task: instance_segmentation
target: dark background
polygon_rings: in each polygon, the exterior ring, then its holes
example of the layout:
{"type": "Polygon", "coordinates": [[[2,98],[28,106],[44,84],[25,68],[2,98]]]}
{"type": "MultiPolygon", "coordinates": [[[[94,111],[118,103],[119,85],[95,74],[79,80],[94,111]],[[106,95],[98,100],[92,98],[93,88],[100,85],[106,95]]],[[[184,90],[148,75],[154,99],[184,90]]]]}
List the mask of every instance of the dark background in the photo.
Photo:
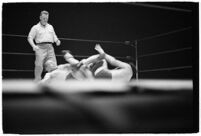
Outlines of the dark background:
{"type": "MultiPolygon", "coordinates": [[[[198,3],[186,3],[182,2],[178,3],[160,3],[3,3],[2,45],[3,71],[3,79],[12,78],[33,78],[34,60],[33,51],[26,38],[32,26],[38,23],[40,11],[45,10],[49,11],[50,15],[49,22],[53,25],[58,37],[63,38],[86,39],[108,41],[118,41],[122,42],[127,41],[137,42],[139,78],[180,79],[197,79],[193,81],[193,90],[177,90],[167,91],[138,88],[132,88],[132,92],[124,94],[94,94],[78,97],[61,95],[55,95],[58,90],[49,91],[45,90],[38,94],[34,90],[34,94],[24,93],[17,94],[13,93],[3,93],[3,121],[4,133],[90,133],[98,133],[111,132],[115,133],[148,132],[174,132],[191,133],[198,130],[199,122],[197,118],[199,118],[198,104],[199,96],[199,83],[198,79],[199,73],[199,69],[198,64],[199,60],[198,31],[198,3]],[[19,53],[27,53],[22,55],[11,55],[12,52],[19,53]],[[22,36],[6,36],[6,34],[20,35],[22,36]],[[162,69],[164,68],[175,68],[173,69],[162,69]],[[158,53],[154,55],[151,53],[158,53]],[[158,71],[153,70],[158,69],[158,71]]],[[[96,42],[82,42],[65,40],[61,39],[62,45],[55,48],[56,55],[60,55],[61,50],[68,49],[72,51],[79,59],[84,58],[78,56],[88,56],[96,53],[93,48],[96,42]]],[[[108,44],[100,42],[106,52],[126,62],[131,62],[125,57],[130,56],[135,59],[135,48],[124,44],[108,44]]],[[[62,56],[57,56],[58,63],[64,63],[62,56]]]]}
{"type": "MultiPolygon", "coordinates": [[[[26,37],[23,36],[27,36],[32,26],[39,22],[39,15],[42,10],[46,10],[50,12],[49,23],[53,25],[56,33],[59,38],[85,39],[107,41],[118,41],[122,42],[127,41],[135,42],[137,39],[138,51],[138,62],[139,78],[158,78],[191,79],[198,74],[198,29],[198,3],[174,2],[163,2],[159,3],[4,3],[3,6],[2,45],[3,79],[10,78],[33,78],[34,61],[34,57],[32,49],[28,43],[26,37]],[[153,55],[145,56],[147,54],[172,50],[176,50],[181,49],[180,51],[164,53],[164,54],[153,55]],[[171,32],[176,31],[176,32],[153,38],[147,39],[145,38],[164,33],[171,32]],[[32,53],[21,55],[9,54],[10,52],[21,53],[32,53]],[[7,36],[4,34],[24,35],[21,37],[14,36],[7,36]],[[28,70],[26,71],[13,71],[13,69],[18,70],[28,70]],[[160,70],[162,68],[174,68],[172,69],[165,69],[160,70]],[[184,66],[184,68],[176,68],[184,66]],[[160,69],[157,71],[152,69],[160,69]],[[182,29],[182,31],[177,31],[182,29]]],[[[95,54],[97,53],[93,49],[96,42],[87,42],[73,41],[61,39],[62,44],[59,47],[55,46],[55,51],[57,55],[61,54],[61,50],[66,49],[70,50],[81,59],[79,56],[87,56],[95,54]]],[[[128,55],[135,59],[135,48],[128,45],[121,44],[103,43],[99,42],[108,54],[110,54],[125,62],[136,62],[126,58],[128,55]]],[[[57,56],[58,64],[64,63],[64,59],[60,56],[57,56]]]]}

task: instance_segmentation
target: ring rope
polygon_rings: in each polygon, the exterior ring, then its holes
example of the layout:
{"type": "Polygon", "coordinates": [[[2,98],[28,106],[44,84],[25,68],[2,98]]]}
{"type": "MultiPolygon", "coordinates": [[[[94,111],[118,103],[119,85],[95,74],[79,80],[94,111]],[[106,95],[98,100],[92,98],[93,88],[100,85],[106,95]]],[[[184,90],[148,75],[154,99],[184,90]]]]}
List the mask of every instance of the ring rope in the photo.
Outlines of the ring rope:
{"type": "MultiPolygon", "coordinates": [[[[145,92],[149,92],[150,89],[156,90],[160,90],[162,92],[173,92],[184,91],[192,92],[193,90],[193,80],[187,79],[141,79],[137,81],[136,80],[132,80],[129,82],[108,82],[108,80],[98,81],[100,80],[93,81],[89,83],[88,81],[76,81],[78,80],[73,81],[53,82],[51,85],[45,86],[53,90],[48,93],[54,94],[58,93],[58,95],[82,93],[82,94],[85,93],[96,92],[100,93],[100,91],[107,93],[124,92],[130,92],[130,87],[134,88],[143,89],[145,91],[144,89],[149,89],[145,92]]],[[[38,85],[34,83],[32,79],[6,79],[2,81],[3,84],[2,89],[2,93],[5,94],[10,94],[12,93],[17,94],[21,93],[30,94],[44,94],[44,92],[39,89],[38,90],[38,85]]],[[[62,97],[57,97],[60,98],[62,97]]]]}
{"type": "MultiPolygon", "coordinates": [[[[142,73],[145,72],[149,72],[162,71],[173,70],[184,69],[188,69],[193,67],[191,66],[183,66],[179,67],[173,67],[165,68],[155,69],[145,70],[137,71],[142,73]]],[[[4,69],[1,71],[12,72],[32,72],[35,70],[24,70],[10,69],[4,69]]]]}
{"type": "MultiPolygon", "coordinates": [[[[58,38],[62,40],[73,41],[88,42],[104,43],[119,44],[128,45],[124,43],[126,42],[114,41],[108,41],[96,40],[82,39],[67,38],[58,38]]],[[[2,36],[18,37],[27,38],[27,36],[25,35],[9,34],[2,34],[2,36]]]]}
{"type": "Polygon", "coordinates": [[[168,71],[173,70],[184,69],[188,69],[193,67],[191,66],[182,66],[178,67],[174,67],[164,68],[154,69],[142,70],[138,72],[142,73],[145,72],[149,72],[162,71],[168,71]]]}
{"type": "Polygon", "coordinates": [[[2,34],[2,36],[6,36],[15,37],[27,38],[27,36],[26,35],[22,35],[12,34],[2,34]]]}
{"type": "MultiPolygon", "coordinates": [[[[33,53],[26,53],[12,52],[2,52],[3,54],[10,55],[36,55],[33,53]]],[[[74,56],[79,58],[84,57],[88,57],[90,56],[78,55],[74,55],[74,56]]],[[[62,57],[63,57],[63,55],[57,55],[55,56],[62,57]]]]}
{"type": "MultiPolygon", "coordinates": [[[[36,55],[33,53],[25,53],[11,52],[2,52],[2,54],[9,55],[36,55]]],[[[114,58],[121,59],[133,60],[134,59],[130,56],[124,57],[123,57],[118,56],[114,58]]],[[[74,55],[74,57],[81,58],[86,58],[91,56],[83,55],[74,55]]],[[[55,56],[62,57],[63,57],[63,55],[57,55],[55,56]]]]}
{"type": "Polygon", "coordinates": [[[173,7],[163,6],[161,6],[153,4],[141,3],[129,3],[127,4],[132,4],[133,5],[146,7],[153,8],[163,9],[168,10],[177,11],[188,12],[192,12],[192,10],[185,9],[173,7]]]}
{"type": "Polygon", "coordinates": [[[189,26],[191,27],[186,27],[184,28],[171,31],[164,33],[158,34],[151,36],[145,37],[141,39],[136,40],[139,41],[141,41],[148,40],[159,37],[168,35],[179,32],[191,29],[193,27],[189,26]]]}
{"type": "Polygon", "coordinates": [[[125,44],[125,42],[109,41],[107,41],[95,40],[81,39],[65,38],[58,38],[62,40],[75,41],[86,42],[90,42],[101,43],[105,43],[118,44],[125,44]]]}
{"type": "Polygon", "coordinates": [[[2,54],[11,55],[35,55],[32,53],[24,53],[12,52],[2,52],[2,54]]]}
{"type": "Polygon", "coordinates": [[[11,72],[33,72],[35,70],[24,70],[12,69],[2,69],[2,71],[11,72]]]}
{"type": "Polygon", "coordinates": [[[177,52],[181,51],[188,50],[192,49],[192,47],[185,47],[187,48],[183,48],[172,50],[163,51],[159,52],[151,53],[143,55],[138,56],[138,58],[141,58],[149,56],[157,55],[170,53],[177,52]]]}

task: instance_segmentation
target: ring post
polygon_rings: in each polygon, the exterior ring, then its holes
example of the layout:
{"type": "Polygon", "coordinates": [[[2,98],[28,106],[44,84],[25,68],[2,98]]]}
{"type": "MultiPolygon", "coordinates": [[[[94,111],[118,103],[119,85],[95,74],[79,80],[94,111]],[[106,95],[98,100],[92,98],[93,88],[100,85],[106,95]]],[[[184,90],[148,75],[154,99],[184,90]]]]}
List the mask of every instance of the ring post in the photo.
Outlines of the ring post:
{"type": "Polygon", "coordinates": [[[135,63],[136,67],[136,80],[138,80],[138,55],[137,52],[138,54],[137,49],[138,49],[137,46],[137,40],[135,40],[135,59],[136,65],[135,63]]]}

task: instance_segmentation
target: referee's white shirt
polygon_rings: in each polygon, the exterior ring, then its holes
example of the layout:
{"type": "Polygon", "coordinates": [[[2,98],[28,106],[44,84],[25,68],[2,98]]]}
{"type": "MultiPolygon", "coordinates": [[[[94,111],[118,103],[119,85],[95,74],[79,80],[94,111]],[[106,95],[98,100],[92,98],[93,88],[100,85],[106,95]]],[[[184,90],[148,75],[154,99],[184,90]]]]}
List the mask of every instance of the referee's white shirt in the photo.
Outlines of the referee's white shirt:
{"type": "Polygon", "coordinates": [[[58,39],[55,33],[54,29],[52,25],[47,23],[46,26],[42,26],[40,23],[40,21],[38,24],[34,25],[31,29],[29,33],[28,38],[30,38],[34,40],[35,40],[36,43],[50,42],[53,43],[57,41],[58,39]]]}

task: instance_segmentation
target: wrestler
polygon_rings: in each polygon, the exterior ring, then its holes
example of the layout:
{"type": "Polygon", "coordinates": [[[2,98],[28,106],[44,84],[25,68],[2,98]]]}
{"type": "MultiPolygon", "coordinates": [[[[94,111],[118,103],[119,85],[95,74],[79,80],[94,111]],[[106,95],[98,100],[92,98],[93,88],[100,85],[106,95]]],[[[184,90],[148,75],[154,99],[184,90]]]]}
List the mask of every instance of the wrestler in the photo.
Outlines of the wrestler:
{"type": "Polygon", "coordinates": [[[130,81],[132,77],[133,73],[132,66],[126,63],[116,59],[110,55],[104,52],[104,51],[100,45],[96,43],[95,50],[99,52],[99,54],[103,54],[105,60],[103,61],[103,65],[95,70],[94,73],[95,78],[101,78],[112,79],[112,81],[130,81]],[[107,63],[108,63],[113,66],[117,68],[114,69],[108,69],[107,63]]]}
{"type": "Polygon", "coordinates": [[[105,53],[104,51],[99,44],[96,44],[95,49],[99,53],[98,55],[94,55],[86,59],[81,60],[80,62],[74,58],[70,52],[66,52],[66,53],[64,56],[65,60],[71,64],[73,64],[78,65],[83,64],[87,67],[90,68],[91,72],[92,72],[95,79],[110,79],[113,81],[130,81],[131,77],[132,79],[133,71],[131,65],[116,59],[110,55],[105,53]],[[108,69],[108,67],[107,63],[117,68],[114,69],[108,69]]]}
{"type": "Polygon", "coordinates": [[[62,64],[57,66],[52,60],[47,60],[45,64],[46,71],[49,73],[46,73],[44,77],[40,82],[41,83],[50,83],[52,81],[65,81],[67,75],[71,72],[71,68],[70,64],[66,63],[68,64],[62,64]]]}
{"type": "Polygon", "coordinates": [[[95,62],[96,61],[101,59],[102,55],[95,55],[88,58],[86,63],[85,64],[83,63],[87,60],[84,59],[80,61],[79,61],[73,57],[69,51],[64,50],[64,51],[61,52],[64,54],[64,59],[69,63],[58,65],[58,66],[51,60],[47,60],[45,64],[45,67],[47,72],[43,79],[40,83],[50,83],[50,81],[63,81],[72,79],[81,80],[79,81],[85,80],[89,80],[93,79],[93,77],[92,73],[87,65],[95,62]]]}
{"type": "Polygon", "coordinates": [[[89,57],[90,58],[84,59],[83,59],[80,61],[74,58],[72,54],[68,50],[64,50],[63,52],[64,54],[64,58],[70,65],[71,63],[72,71],[66,78],[67,79],[74,79],[74,78],[78,80],[91,79],[93,79],[93,75],[91,71],[89,66],[94,63],[98,61],[103,59],[104,58],[103,54],[94,55],[89,57]]]}

